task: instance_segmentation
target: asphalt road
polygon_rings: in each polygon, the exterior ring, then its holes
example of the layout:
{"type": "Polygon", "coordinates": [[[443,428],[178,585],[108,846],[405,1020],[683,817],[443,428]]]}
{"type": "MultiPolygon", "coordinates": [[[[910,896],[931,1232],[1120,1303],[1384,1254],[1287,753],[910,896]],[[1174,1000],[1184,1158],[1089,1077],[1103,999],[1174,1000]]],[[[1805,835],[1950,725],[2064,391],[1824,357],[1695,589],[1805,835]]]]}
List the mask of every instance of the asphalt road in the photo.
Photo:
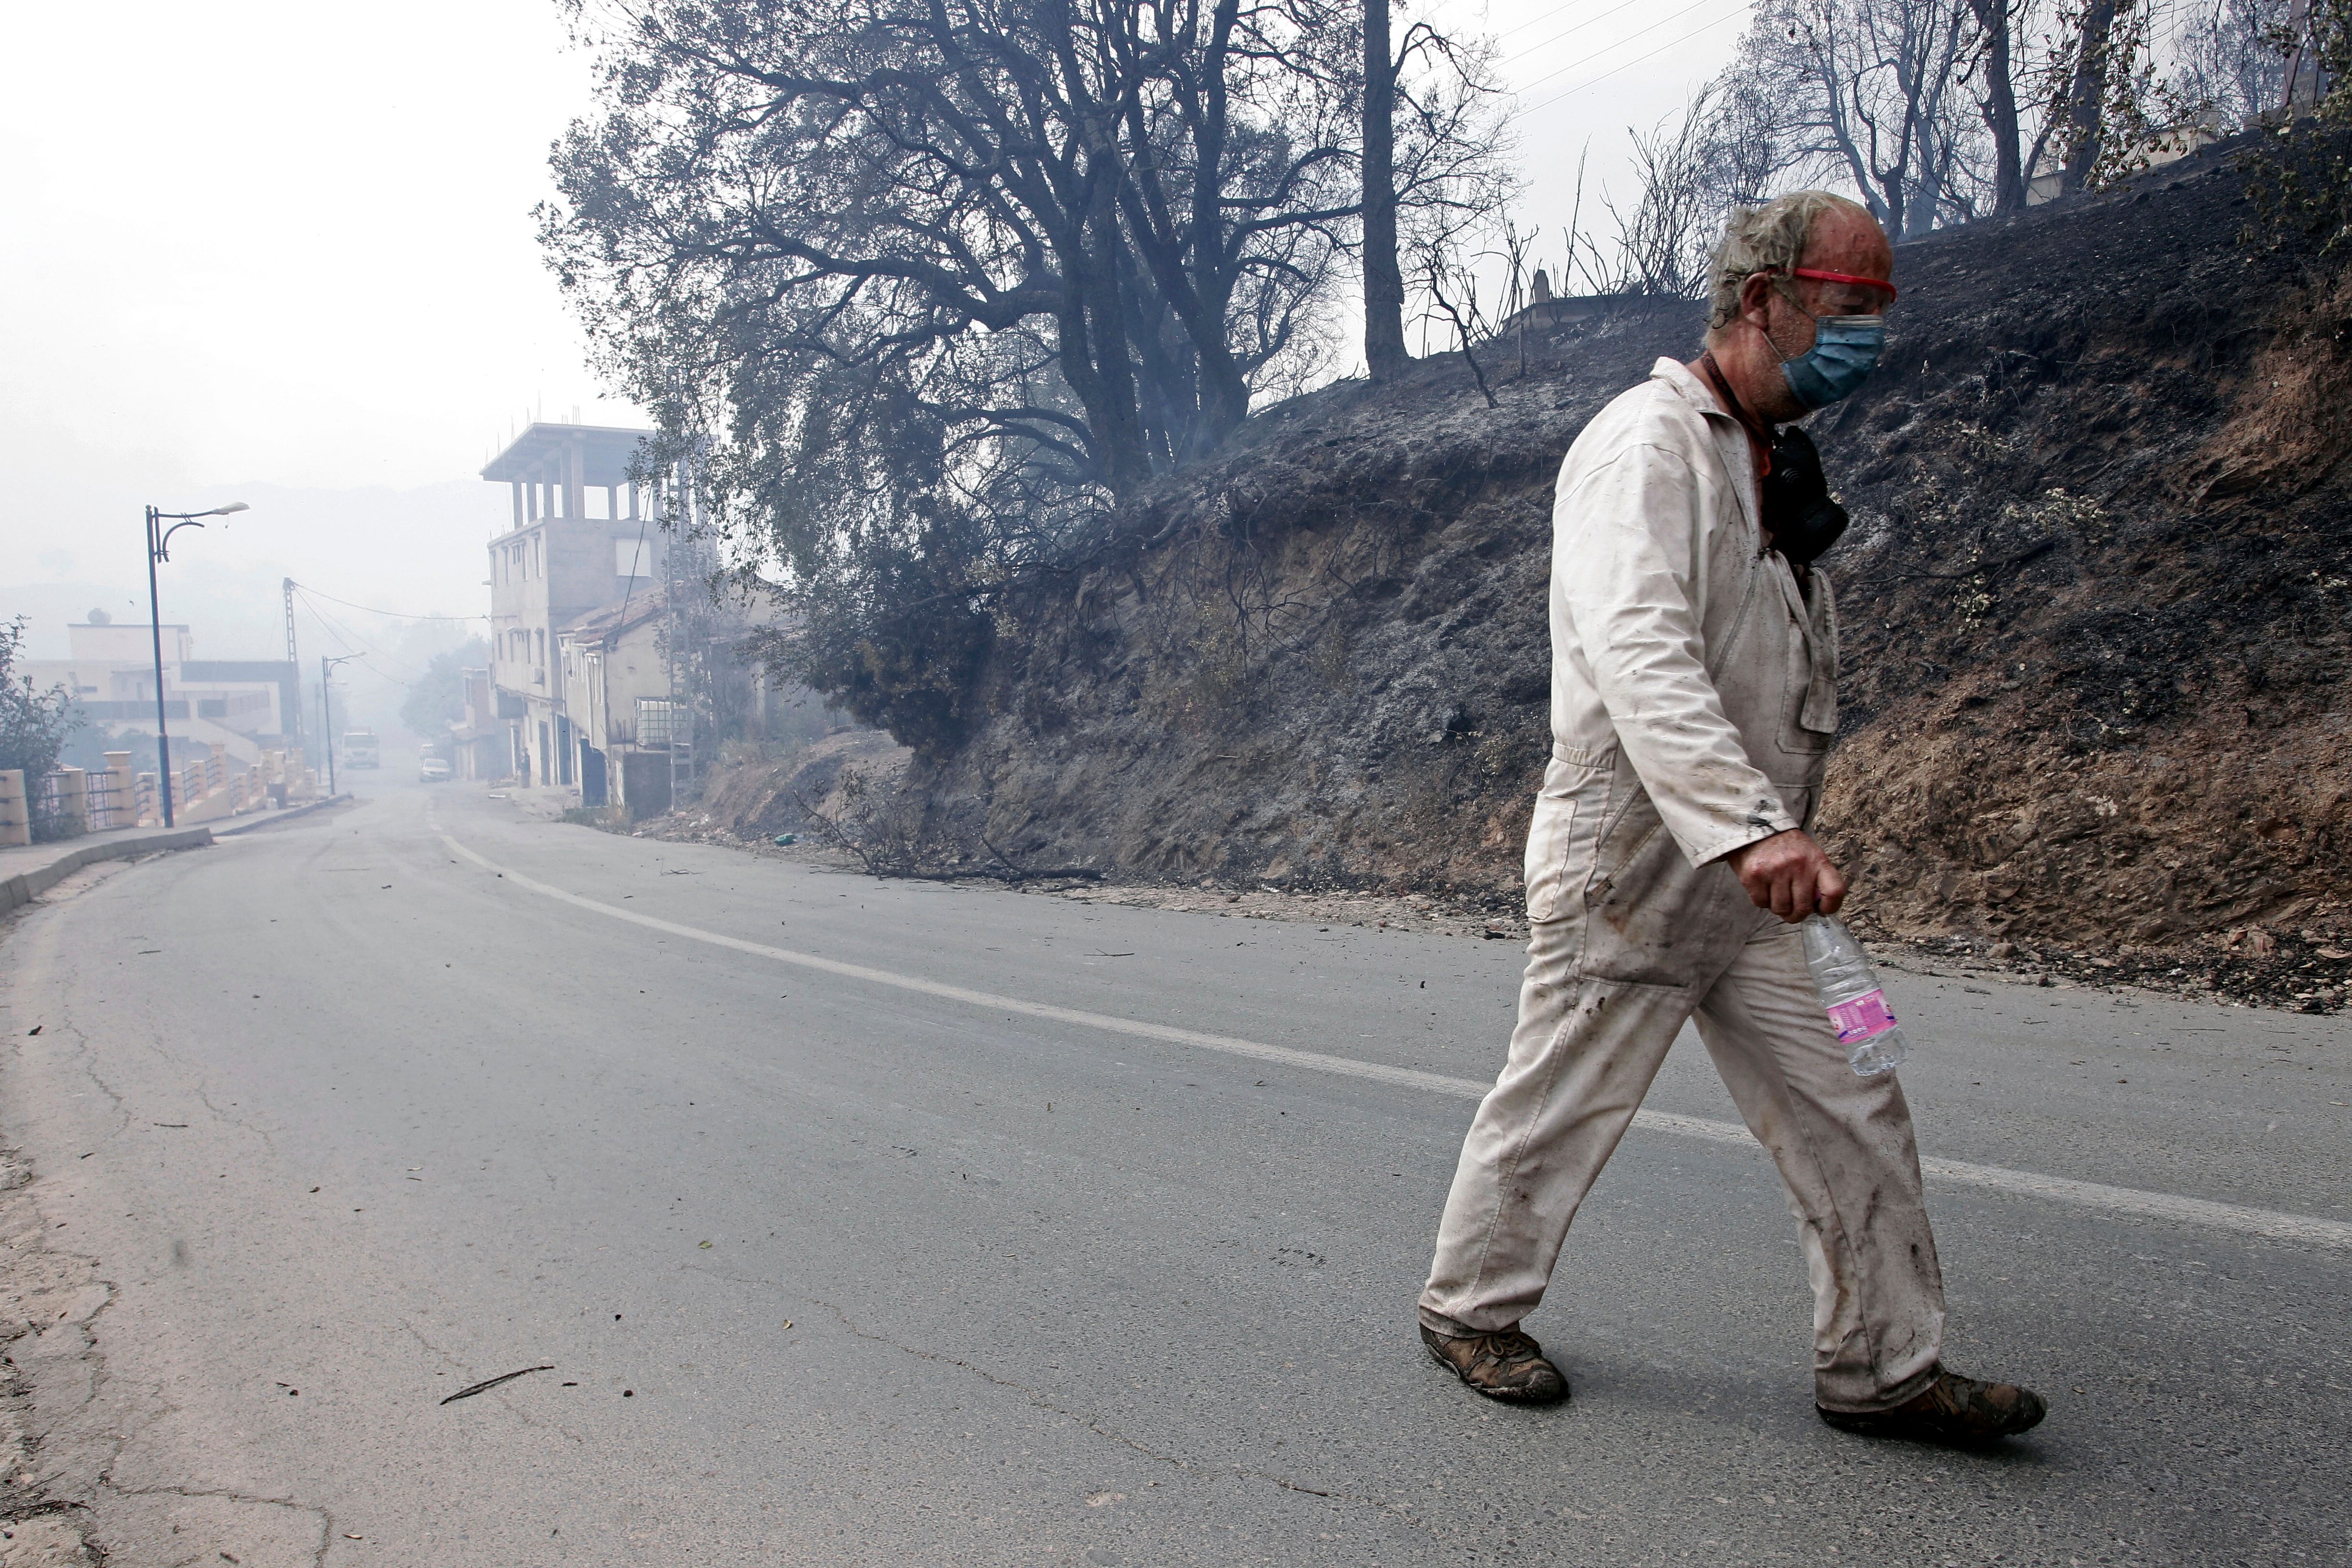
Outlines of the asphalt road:
{"type": "MultiPolygon", "coordinates": [[[[1870,1443],[1822,1428],[1810,1408],[1807,1297],[1790,1223],[1760,1151],[1647,1125],[1630,1135],[1581,1218],[1534,1330],[1576,1384],[1565,1410],[1520,1412],[1479,1402],[1422,1357],[1411,1309],[1470,1103],[1444,1084],[1492,1078],[1507,1034],[1519,955],[1511,944],[1093,906],[991,889],[891,883],[545,823],[469,789],[383,781],[357,808],[114,871],[31,913],[5,942],[0,1121],[31,1164],[47,1234],[107,1284],[83,1410],[51,1446],[91,1473],[91,1513],[117,1563],[2343,1563],[2351,1516],[2352,1032],[2343,1022],[2079,990],[1891,975],[1916,1057],[1904,1070],[1929,1157],[1996,1173],[1930,1186],[1961,1369],[2023,1379],[2051,1396],[2046,1426],[1993,1457],[1870,1443]],[[2009,1171],[2223,1205],[2200,1221],[2006,1185],[2009,1171]],[[446,1405],[460,1388],[529,1366],[548,1368],[446,1405]]],[[[1733,1116],[1696,1042],[1685,1043],[1649,1102],[1670,1118],[1733,1116]]]]}

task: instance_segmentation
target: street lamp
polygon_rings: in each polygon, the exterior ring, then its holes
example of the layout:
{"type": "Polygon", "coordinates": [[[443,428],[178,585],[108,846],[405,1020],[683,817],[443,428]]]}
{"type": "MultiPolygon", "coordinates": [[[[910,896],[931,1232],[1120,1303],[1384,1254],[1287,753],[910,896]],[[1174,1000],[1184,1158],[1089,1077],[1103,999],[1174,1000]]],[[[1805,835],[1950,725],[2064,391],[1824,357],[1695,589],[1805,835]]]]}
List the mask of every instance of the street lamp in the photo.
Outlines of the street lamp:
{"type": "Polygon", "coordinates": [[[321,655],[321,678],[320,681],[322,744],[326,750],[330,778],[330,799],[337,794],[335,768],[335,744],[332,729],[330,692],[330,677],[332,667],[363,657],[358,654],[331,658],[321,655]]]}
{"type": "Polygon", "coordinates": [[[151,594],[151,616],[158,715],[158,786],[164,827],[174,826],[165,697],[163,682],[156,564],[168,559],[168,539],[182,527],[205,525],[196,519],[231,514],[250,510],[247,503],[237,501],[204,511],[184,514],[163,513],[152,504],[145,509],[145,517],[151,594]],[[169,521],[171,528],[161,526],[169,521]]]}

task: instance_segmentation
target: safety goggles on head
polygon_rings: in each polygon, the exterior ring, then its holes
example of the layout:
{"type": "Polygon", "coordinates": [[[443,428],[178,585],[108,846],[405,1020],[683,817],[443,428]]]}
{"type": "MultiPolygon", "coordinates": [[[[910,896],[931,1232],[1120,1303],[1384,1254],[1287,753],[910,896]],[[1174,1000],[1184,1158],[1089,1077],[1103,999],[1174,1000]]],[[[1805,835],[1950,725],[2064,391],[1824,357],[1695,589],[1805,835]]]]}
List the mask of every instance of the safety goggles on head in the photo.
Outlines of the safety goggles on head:
{"type": "Polygon", "coordinates": [[[1868,376],[1884,347],[1886,336],[1883,307],[1896,296],[1895,286],[1885,279],[1809,268],[1774,268],[1790,277],[1840,286],[1847,295],[1815,301],[1825,308],[1817,316],[1800,300],[1796,305],[1815,322],[1814,342],[1806,353],[1792,359],[1773,345],[1790,391],[1802,408],[1816,411],[1853,393],[1868,376]]]}
{"type": "Polygon", "coordinates": [[[1879,312],[1897,297],[1896,287],[1885,279],[1815,268],[1797,267],[1785,269],[1790,277],[1842,285],[1849,289],[1867,291],[1859,310],[1830,312],[1833,314],[1871,314],[1879,312]],[[1884,299],[1869,297],[1883,292],[1884,299]]]}

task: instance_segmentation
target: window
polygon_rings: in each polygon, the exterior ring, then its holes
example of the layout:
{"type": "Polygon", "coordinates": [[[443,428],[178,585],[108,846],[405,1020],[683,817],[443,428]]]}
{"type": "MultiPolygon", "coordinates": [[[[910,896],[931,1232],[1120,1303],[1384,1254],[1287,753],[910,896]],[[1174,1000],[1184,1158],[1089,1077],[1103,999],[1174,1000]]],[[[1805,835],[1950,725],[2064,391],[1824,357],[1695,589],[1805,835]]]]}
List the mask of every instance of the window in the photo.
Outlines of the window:
{"type": "Polygon", "coordinates": [[[652,544],[649,540],[636,539],[615,539],[615,575],[625,578],[646,579],[652,575],[652,544]]]}
{"type": "Polygon", "coordinates": [[[641,699],[636,700],[636,741],[642,746],[684,745],[690,742],[692,724],[690,710],[665,700],[641,699]]]}

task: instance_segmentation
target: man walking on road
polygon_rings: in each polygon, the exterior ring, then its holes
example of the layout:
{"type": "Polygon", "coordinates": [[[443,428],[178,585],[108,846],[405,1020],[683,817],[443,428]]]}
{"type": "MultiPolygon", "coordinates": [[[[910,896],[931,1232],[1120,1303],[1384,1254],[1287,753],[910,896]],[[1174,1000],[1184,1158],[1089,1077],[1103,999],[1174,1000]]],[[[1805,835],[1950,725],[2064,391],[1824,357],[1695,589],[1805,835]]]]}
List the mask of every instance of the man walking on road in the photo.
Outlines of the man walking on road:
{"type": "Polygon", "coordinates": [[[1810,564],[1844,526],[1805,437],[1775,429],[1848,395],[1865,378],[1882,345],[1893,253],[1877,224],[1855,204],[1813,190],[1736,213],[1715,256],[1706,352],[1689,365],[1659,360],[1647,382],[1613,400],[1573,443],[1558,479],[1550,597],[1553,751],[1526,851],[1531,952],[1507,1063],[1465,1139],[1418,1313],[1430,1353],[1484,1395],[1532,1405],[1566,1399],[1567,1382],[1517,1323],[1540,1300],[1577,1208],[1629,1124],[1678,1030],[1691,1017],[1748,1124],[1775,1160],[1798,1223],[1813,1292],[1816,1404],[1822,1420],[1853,1432],[1963,1443],[1988,1442],[2033,1426],[2044,1406],[2031,1391],[1965,1378],[1942,1367],[1943,1296],[1907,1107],[1893,1074],[1856,1077],[1818,1004],[1794,921],[1840,907],[1846,883],[1808,833],[1835,725],[1836,620],[1829,579],[1810,564]]]}

